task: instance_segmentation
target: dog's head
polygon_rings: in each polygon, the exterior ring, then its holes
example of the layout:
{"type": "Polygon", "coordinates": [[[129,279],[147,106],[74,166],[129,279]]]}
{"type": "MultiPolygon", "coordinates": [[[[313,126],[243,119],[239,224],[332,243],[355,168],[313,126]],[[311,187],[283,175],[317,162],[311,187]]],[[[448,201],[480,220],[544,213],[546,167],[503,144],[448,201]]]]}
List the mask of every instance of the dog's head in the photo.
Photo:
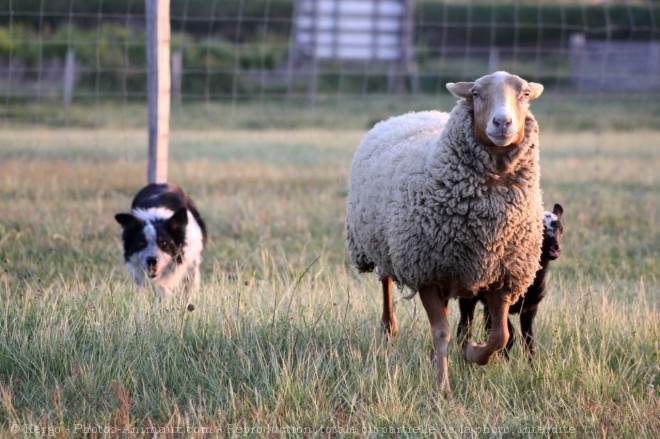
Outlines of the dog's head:
{"type": "Polygon", "coordinates": [[[181,208],[170,217],[166,219],[156,218],[139,209],[134,210],[130,213],[120,213],[115,216],[116,221],[121,225],[123,230],[122,234],[125,262],[131,265],[135,276],[142,274],[155,282],[159,279],[172,263],[182,263],[182,248],[185,242],[185,232],[188,220],[186,208],[181,208]]]}

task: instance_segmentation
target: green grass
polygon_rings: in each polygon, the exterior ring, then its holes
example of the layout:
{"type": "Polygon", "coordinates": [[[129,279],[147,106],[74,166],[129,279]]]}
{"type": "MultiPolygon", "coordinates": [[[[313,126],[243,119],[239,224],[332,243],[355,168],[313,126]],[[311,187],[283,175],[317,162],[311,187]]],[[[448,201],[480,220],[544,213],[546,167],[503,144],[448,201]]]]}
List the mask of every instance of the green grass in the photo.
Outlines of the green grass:
{"type": "MultiPolygon", "coordinates": [[[[212,234],[203,265],[202,294],[193,312],[182,311],[182,300],[162,301],[149,292],[136,290],[123,271],[118,227],[112,215],[128,208],[146,173],[144,130],[108,129],[5,129],[0,131],[0,378],[0,437],[19,427],[18,437],[33,437],[36,427],[58,435],[121,431],[149,437],[150,428],[209,437],[205,430],[226,436],[266,436],[284,432],[320,436],[418,436],[425,432],[451,437],[536,436],[651,437],[660,430],[659,282],[660,133],[646,130],[589,132],[542,131],[541,139],[544,198],[547,206],[559,201],[565,208],[564,254],[551,268],[548,295],[537,318],[538,362],[531,367],[517,346],[508,362],[497,360],[485,367],[466,366],[453,339],[450,345],[450,380],[454,395],[449,401],[433,394],[434,371],[428,322],[419,300],[396,300],[401,333],[388,344],[379,334],[380,294],[375,275],[358,275],[349,263],[342,238],[347,176],[351,155],[364,130],[200,130],[193,124],[187,131],[178,126],[172,134],[170,180],[181,184],[197,201],[212,234]]],[[[454,332],[459,310],[452,302],[450,320],[454,332]]]]}

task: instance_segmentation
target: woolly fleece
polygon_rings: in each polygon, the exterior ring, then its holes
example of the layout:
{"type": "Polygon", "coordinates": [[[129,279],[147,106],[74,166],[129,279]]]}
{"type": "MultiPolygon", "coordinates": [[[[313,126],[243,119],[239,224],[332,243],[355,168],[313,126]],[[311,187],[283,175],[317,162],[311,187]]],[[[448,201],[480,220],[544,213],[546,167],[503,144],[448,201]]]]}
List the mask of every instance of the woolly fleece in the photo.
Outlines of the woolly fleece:
{"type": "Polygon", "coordinates": [[[470,297],[483,288],[494,289],[511,295],[512,303],[527,290],[539,268],[543,231],[539,219],[543,214],[540,186],[538,124],[529,111],[525,123],[525,136],[519,144],[506,147],[483,146],[474,137],[472,104],[461,99],[450,114],[433,111],[405,114],[379,123],[365,135],[356,152],[351,165],[346,225],[347,244],[352,260],[360,271],[372,271],[376,266],[381,275],[388,275],[401,286],[405,285],[416,291],[427,285],[439,284],[446,297],[470,297]]]}

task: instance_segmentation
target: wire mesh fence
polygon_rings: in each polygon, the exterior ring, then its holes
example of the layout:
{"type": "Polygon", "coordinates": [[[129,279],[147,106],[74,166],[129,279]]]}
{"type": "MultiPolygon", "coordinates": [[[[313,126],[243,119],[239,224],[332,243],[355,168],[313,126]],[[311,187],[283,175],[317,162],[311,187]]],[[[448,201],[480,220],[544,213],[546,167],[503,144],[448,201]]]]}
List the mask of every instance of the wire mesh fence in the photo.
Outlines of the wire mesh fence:
{"type": "MultiPolygon", "coordinates": [[[[660,3],[638,1],[600,2],[469,2],[426,0],[172,0],[171,5],[171,28],[173,124],[186,119],[186,109],[205,105],[222,125],[256,127],[274,123],[290,126],[320,122],[308,112],[329,107],[325,114],[353,109],[360,115],[367,104],[380,108],[398,104],[432,106],[446,98],[445,82],[474,79],[497,69],[507,70],[546,85],[546,96],[561,103],[566,95],[614,106],[623,91],[653,107],[660,89],[660,3]],[[401,23],[397,23],[397,11],[402,11],[401,23]],[[388,51],[396,56],[382,56],[388,51]]],[[[130,116],[116,123],[130,126],[145,124],[137,109],[146,103],[145,2],[133,0],[98,1],[60,0],[27,2],[9,1],[0,2],[0,115],[5,124],[92,126],[107,124],[107,112],[123,107],[130,116]],[[93,107],[99,110],[91,113],[80,109],[93,107]]]]}

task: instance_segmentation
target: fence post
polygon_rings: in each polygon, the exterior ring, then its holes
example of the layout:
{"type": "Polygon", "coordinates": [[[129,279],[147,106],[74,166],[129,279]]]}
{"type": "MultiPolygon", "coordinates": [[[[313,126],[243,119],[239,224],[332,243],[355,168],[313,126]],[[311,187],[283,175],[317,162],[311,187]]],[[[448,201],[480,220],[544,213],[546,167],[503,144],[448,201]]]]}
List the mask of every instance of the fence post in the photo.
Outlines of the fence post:
{"type": "Polygon", "coordinates": [[[170,0],[145,0],[147,40],[147,85],[149,157],[148,162],[148,183],[162,183],[167,182],[170,105],[171,82],[170,69],[170,0]]]}
{"type": "Polygon", "coordinates": [[[75,53],[73,49],[69,48],[66,54],[64,72],[64,103],[66,108],[69,108],[72,102],[74,89],[75,79],[75,53]]]}
{"type": "Polygon", "coordinates": [[[496,72],[499,68],[499,51],[496,47],[492,47],[489,49],[488,64],[488,72],[491,73],[496,72]]]}
{"type": "Polygon", "coordinates": [[[405,14],[403,20],[403,33],[402,38],[403,62],[405,71],[408,76],[411,86],[411,91],[413,95],[418,95],[420,91],[419,78],[417,66],[415,59],[414,39],[415,31],[415,9],[416,7],[415,0],[404,0],[405,14]]]}
{"type": "Polygon", "coordinates": [[[171,70],[172,68],[171,77],[171,86],[172,90],[171,97],[172,100],[175,105],[180,105],[182,100],[182,92],[183,70],[183,54],[181,50],[171,53],[171,70]]]}

